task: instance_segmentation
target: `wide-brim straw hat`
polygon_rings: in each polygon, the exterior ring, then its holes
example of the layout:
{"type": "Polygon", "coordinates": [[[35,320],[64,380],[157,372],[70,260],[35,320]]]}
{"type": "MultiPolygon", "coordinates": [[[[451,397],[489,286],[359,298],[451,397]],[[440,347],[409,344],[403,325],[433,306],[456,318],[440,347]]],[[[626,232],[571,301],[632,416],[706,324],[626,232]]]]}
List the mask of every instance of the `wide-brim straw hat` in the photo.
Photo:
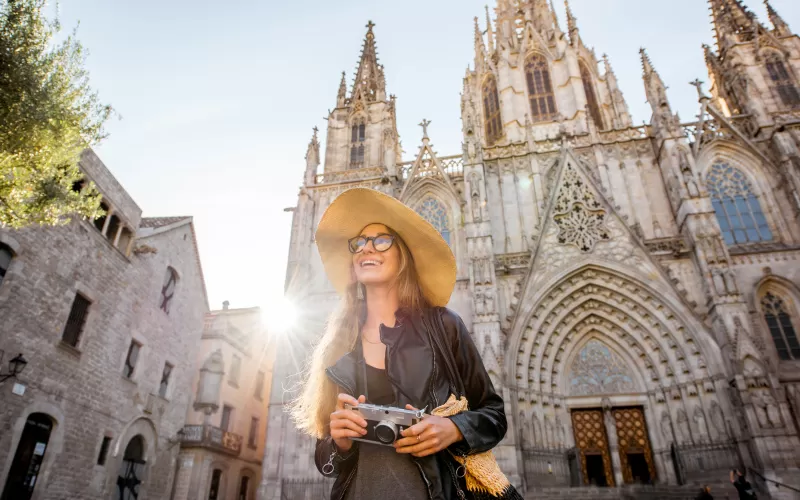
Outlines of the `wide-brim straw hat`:
{"type": "Polygon", "coordinates": [[[451,249],[436,229],[420,215],[397,199],[370,188],[352,188],[339,195],[329,206],[322,217],[316,232],[316,243],[329,280],[341,295],[345,294],[349,285],[353,284],[352,257],[348,247],[348,240],[359,235],[363,228],[371,224],[382,224],[390,228],[402,238],[412,255],[423,293],[430,304],[436,306],[444,306],[448,303],[456,283],[456,261],[451,249]]]}

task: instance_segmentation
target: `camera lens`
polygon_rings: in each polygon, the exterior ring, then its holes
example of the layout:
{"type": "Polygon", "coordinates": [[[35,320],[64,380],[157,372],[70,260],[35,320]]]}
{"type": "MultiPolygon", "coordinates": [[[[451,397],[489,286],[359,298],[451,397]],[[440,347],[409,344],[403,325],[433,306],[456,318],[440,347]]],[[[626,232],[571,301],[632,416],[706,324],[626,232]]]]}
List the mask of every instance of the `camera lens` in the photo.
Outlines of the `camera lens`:
{"type": "Polygon", "coordinates": [[[392,421],[384,420],[377,423],[374,429],[375,435],[379,442],[384,444],[388,444],[392,443],[396,440],[397,434],[397,429],[396,425],[392,421]]]}

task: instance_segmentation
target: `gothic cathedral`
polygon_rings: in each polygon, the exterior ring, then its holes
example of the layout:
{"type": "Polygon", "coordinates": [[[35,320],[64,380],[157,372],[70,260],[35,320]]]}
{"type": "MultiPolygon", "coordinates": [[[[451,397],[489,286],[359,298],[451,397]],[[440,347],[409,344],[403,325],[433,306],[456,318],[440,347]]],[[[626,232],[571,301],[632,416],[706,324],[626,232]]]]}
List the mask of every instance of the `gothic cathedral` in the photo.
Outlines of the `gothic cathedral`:
{"type": "Polygon", "coordinates": [[[666,486],[726,479],[729,469],[747,467],[756,486],[775,492],[775,481],[800,487],[800,68],[800,40],[767,1],[770,27],[760,21],[738,0],[710,0],[717,46],[704,46],[709,86],[697,80],[698,119],[683,123],[671,108],[663,80],[642,48],[643,84],[653,113],[649,124],[635,127],[608,58],[599,59],[585,44],[568,4],[565,31],[546,0],[498,0],[492,21],[488,9],[485,30],[475,20],[475,63],[464,75],[461,105],[463,152],[442,157],[432,149],[425,120],[417,157],[402,159],[396,120],[396,98],[385,89],[385,68],[377,61],[374,25],[369,23],[354,84],[349,88],[343,75],[335,106],[327,118],[326,151],[322,158],[316,130],[307,150],[304,182],[294,211],[287,274],[287,293],[310,306],[303,308],[321,317],[319,329],[298,340],[305,348],[276,364],[260,498],[303,498],[308,489],[327,487],[313,465],[313,441],[298,435],[283,411],[287,381],[300,371],[304,355],[337,299],[324,274],[313,238],[319,218],[336,195],[354,186],[367,186],[395,196],[427,218],[451,246],[458,263],[458,280],[450,305],[467,324],[496,386],[502,390],[510,426],[506,437],[495,453],[506,474],[522,489],[591,485],[614,487],[636,482],[666,486]]]}

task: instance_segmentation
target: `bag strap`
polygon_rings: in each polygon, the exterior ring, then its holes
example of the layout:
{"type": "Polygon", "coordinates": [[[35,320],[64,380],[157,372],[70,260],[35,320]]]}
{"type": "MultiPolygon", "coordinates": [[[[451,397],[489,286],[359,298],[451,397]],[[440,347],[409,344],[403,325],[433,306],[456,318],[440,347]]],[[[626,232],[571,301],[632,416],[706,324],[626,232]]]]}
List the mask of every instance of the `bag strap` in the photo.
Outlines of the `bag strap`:
{"type": "Polygon", "coordinates": [[[463,382],[457,369],[456,364],[451,347],[447,344],[447,335],[440,314],[439,308],[433,308],[422,314],[423,325],[427,331],[434,349],[440,356],[441,361],[444,366],[451,389],[456,392],[455,396],[459,398],[465,394],[463,382]]]}

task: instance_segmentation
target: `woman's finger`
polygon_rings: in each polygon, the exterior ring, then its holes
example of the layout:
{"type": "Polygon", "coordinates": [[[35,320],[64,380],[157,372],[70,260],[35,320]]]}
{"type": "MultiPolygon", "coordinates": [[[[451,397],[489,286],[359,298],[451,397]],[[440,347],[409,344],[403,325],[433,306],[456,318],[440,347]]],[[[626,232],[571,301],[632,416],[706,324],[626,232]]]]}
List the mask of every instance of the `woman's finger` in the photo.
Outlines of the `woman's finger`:
{"type": "Polygon", "coordinates": [[[423,432],[430,427],[430,423],[427,419],[423,419],[423,420],[412,426],[405,429],[401,431],[401,435],[405,437],[414,437],[423,433],[423,432]]]}
{"type": "Polygon", "coordinates": [[[362,429],[366,427],[367,423],[363,418],[351,411],[341,410],[343,411],[334,412],[331,416],[330,424],[332,428],[335,427],[339,428],[349,426],[355,429],[362,429]]]}
{"type": "Polygon", "coordinates": [[[352,406],[356,406],[359,404],[359,400],[349,395],[344,393],[339,393],[337,399],[337,409],[344,409],[344,404],[349,404],[352,406]]]}
{"type": "Polygon", "coordinates": [[[363,436],[362,433],[355,430],[349,429],[339,429],[333,430],[332,428],[331,432],[331,436],[333,439],[354,438],[358,438],[363,436]]]}
{"type": "Polygon", "coordinates": [[[417,443],[411,446],[406,446],[395,449],[398,453],[409,454],[414,454],[414,455],[426,452],[426,454],[431,454],[439,451],[438,447],[439,443],[431,439],[427,439],[417,443]]]}
{"type": "Polygon", "coordinates": [[[356,420],[348,418],[339,418],[333,419],[332,417],[331,422],[331,429],[353,429],[353,430],[361,433],[362,435],[367,433],[366,426],[366,421],[362,425],[363,420],[360,419],[356,420]]]}

